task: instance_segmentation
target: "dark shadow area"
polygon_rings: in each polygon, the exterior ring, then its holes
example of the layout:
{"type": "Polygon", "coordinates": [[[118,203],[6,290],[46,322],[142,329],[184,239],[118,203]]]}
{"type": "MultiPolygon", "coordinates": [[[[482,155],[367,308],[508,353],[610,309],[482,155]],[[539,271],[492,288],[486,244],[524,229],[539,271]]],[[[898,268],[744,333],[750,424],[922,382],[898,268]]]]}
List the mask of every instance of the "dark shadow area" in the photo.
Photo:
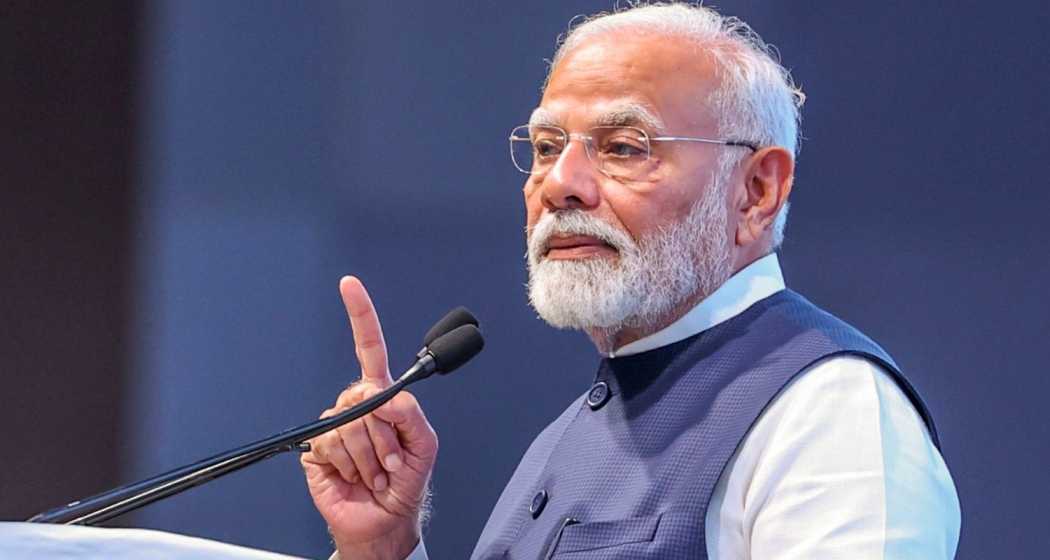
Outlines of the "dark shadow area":
{"type": "Polygon", "coordinates": [[[2,86],[0,90],[0,257],[0,371],[3,381],[3,403],[0,407],[0,436],[6,449],[0,476],[0,518],[19,519],[119,482],[126,358],[125,324],[129,314],[129,274],[133,252],[133,168],[135,149],[134,69],[136,61],[136,11],[132,2],[111,2],[104,8],[94,4],[6,2],[0,10],[2,86]]]}

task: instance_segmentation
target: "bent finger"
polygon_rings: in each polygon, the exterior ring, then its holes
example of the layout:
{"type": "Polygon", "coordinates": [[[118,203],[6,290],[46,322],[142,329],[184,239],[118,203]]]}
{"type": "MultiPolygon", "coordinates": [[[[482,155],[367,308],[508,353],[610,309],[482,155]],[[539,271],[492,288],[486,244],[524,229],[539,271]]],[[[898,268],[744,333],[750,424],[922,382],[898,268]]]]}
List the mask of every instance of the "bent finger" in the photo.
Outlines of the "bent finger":
{"type": "Polygon", "coordinates": [[[392,473],[397,472],[403,465],[402,451],[397,433],[392,425],[377,418],[373,415],[365,417],[365,424],[378,460],[386,471],[392,473]]]}
{"type": "Polygon", "coordinates": [[[366,427],[362,420],[356,420],[338,430],[339,435],[365,485],[372,491],[382,491],[386,489],[388,479],[384,470],[381,466],[377,457],[366,427]]]}
{"type": "Polygon", "coordinates": [[[356,483],[358,479],[358,472],[355,464],[340,437],[334,432],[329,432],[311,440],[311,451],[303,455],[303,460],[317,464],[330,465],[336,469],[344,480],[349,483],[356,483]]]}

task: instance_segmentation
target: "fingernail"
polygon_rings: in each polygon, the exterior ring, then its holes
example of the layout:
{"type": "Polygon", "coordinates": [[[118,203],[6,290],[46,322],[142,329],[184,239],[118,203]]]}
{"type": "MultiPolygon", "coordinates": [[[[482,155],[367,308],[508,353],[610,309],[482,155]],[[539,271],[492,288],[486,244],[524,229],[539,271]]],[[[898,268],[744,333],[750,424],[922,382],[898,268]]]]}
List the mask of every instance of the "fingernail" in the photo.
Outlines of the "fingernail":
{"type": "Polygon", "coordinates": [[[387,485],[387,478],[385,474],[380,474],[375,477],[373,486],[375,491],[382,491],[386,489],[387,485]]]}
{"type": "Polygon", "coordinates": [[[385,465],[387,470],[393,472],[398,470],[402,465],[402,461],[397,453],[390,453],[384,460],[385,465]]]}

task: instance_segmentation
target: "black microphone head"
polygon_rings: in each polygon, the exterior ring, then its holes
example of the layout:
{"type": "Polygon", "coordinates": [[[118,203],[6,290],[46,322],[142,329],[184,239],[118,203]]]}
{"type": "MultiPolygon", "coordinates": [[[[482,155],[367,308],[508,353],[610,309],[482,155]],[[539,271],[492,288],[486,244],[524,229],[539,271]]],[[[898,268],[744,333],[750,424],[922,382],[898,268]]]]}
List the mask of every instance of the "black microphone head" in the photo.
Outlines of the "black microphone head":
{"type": "Polygon", "coordinates": [[[464,307],[460,306],[450,311],[430,328],[425,335],[423,341],[424,347],[429,347],[434,340],[442,336],[463,325],[478,325],[478,321],[472,313],[464,307]]]}
{"type": "Polygon", "coordinates": [[[429,353],[433,357],[438,373],[446,374],[458,368],[478,354],[484,348],[484,340],[479,329],[474,324],[464,324],[439,337],[435,338],[428,346],[429,353]]]}

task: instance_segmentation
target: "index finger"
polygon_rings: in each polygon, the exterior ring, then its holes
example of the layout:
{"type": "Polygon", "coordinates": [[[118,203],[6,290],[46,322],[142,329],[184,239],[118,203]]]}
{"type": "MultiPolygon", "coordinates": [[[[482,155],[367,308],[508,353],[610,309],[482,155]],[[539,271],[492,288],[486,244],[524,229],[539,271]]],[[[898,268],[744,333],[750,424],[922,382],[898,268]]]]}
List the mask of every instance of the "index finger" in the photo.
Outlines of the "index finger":
{"type": "Polygon", "coordinates": [[[339,289],[350,320],[355,343],[355,351],[362,370],[362,378],[373,382],[383,388],[393,383],[389,371],[386,348],[381,326],[374,305],[360,280],[352,276],[345,276],[340,280],[339,289]]]}

